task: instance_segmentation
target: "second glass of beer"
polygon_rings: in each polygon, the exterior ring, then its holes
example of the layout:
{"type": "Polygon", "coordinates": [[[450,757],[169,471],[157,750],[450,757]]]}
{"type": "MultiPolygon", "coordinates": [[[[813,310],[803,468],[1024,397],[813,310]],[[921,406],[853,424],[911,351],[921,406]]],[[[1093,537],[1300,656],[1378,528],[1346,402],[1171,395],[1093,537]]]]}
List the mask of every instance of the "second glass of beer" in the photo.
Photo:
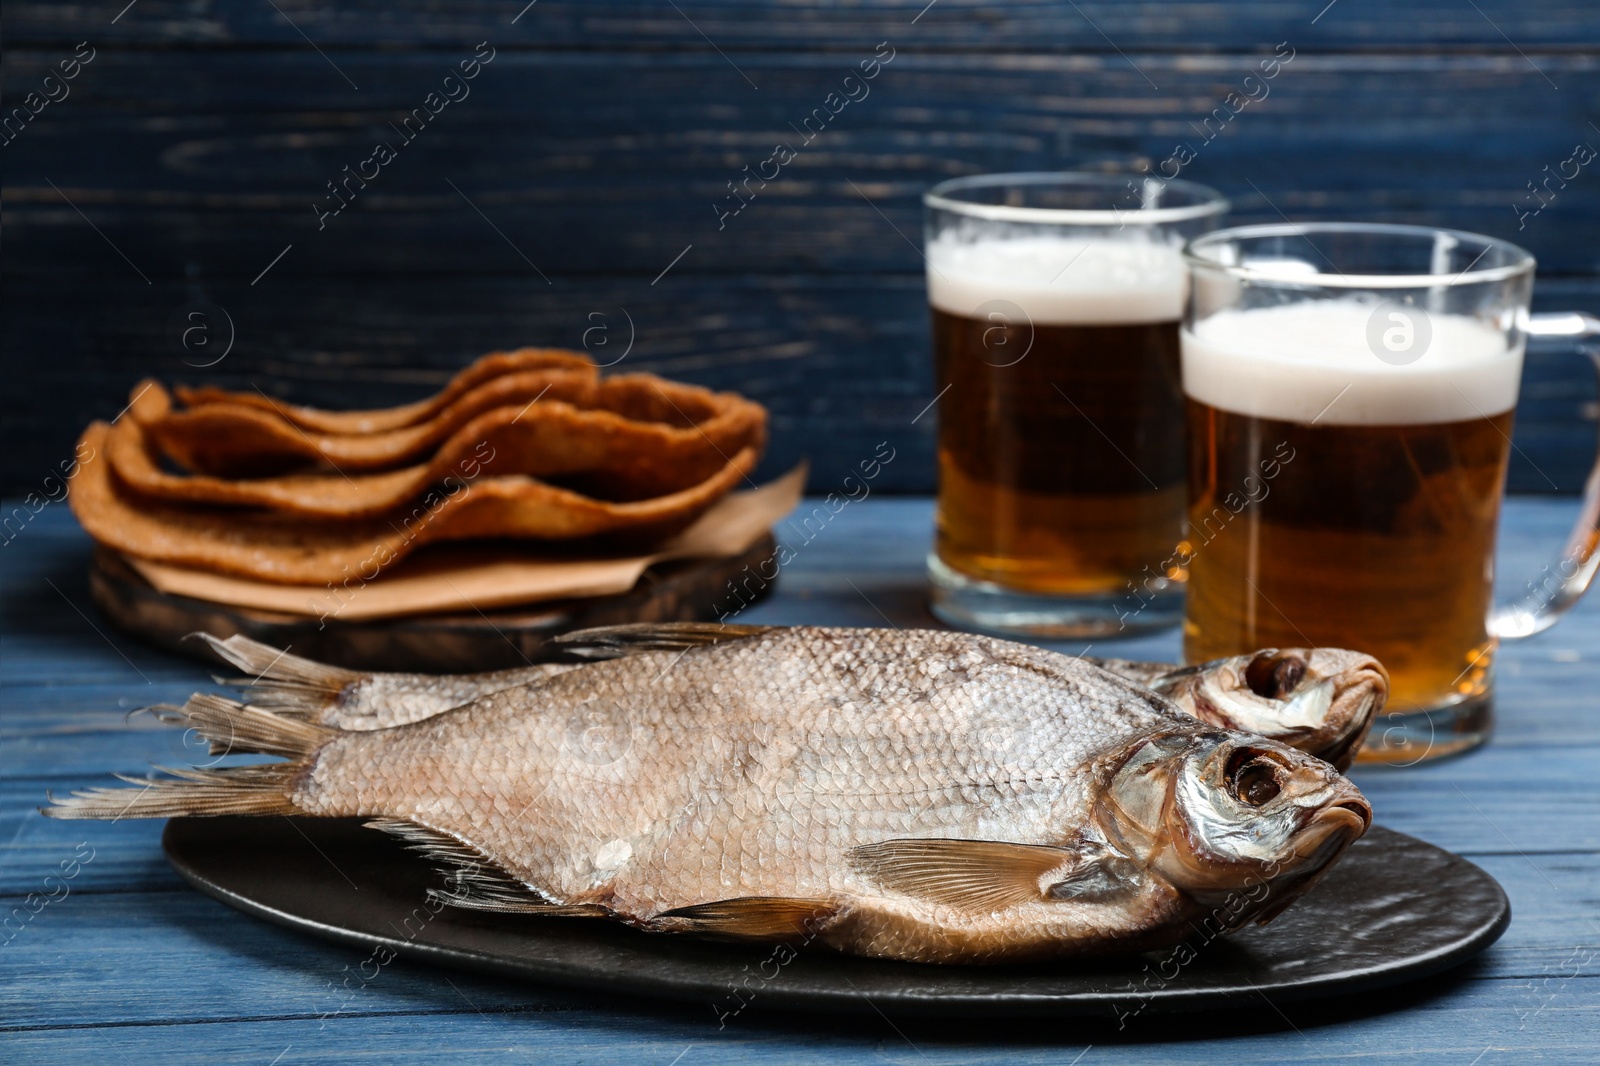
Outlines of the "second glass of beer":
{"type": "Polygon", "coordinates": [[[939,415],[939,493],[935,549],[929,559],[932,611],[951,624],[1044,638],[1129,633],[1174,624],[1181,618],[1184,570],[1179,561],[1185,521],[1184,404],[1179,361],[1179,330],[1189,284],[1181,249],[1186,240],[1215,228],[1229,205],[1221,195],[1205,186],[1120,173],[989,174],[945,182],[927,193],[926,254],[939,415]]]}
{"type": "Polygon", "coordinates": [[[1498,610],[1492,605],[1496,526],[1512,444],[1512,424],[1527,336],[1580,337],[1600,332],[1600,320],[1583,314],[1530,315],[1533,255],[1504,241],[1460,231],[1383,224],[1312,223],[1243,227],[1202,236],[1188,247],[1193,291],[1181,343],[1189,432],[1190,500],[1185,658],[1198,662],[1270,648],[1340,646],[1377,656],[1392,679],[1388,704],[1362,752],[1363,759],[1408,764],[1481,744],[1491,727],[1493,657],[1498,643],[1545,629],[1578,600],[1600,564],[1600,469],[1596,470],[1563,556],[1521,600],[1498,610]]]}

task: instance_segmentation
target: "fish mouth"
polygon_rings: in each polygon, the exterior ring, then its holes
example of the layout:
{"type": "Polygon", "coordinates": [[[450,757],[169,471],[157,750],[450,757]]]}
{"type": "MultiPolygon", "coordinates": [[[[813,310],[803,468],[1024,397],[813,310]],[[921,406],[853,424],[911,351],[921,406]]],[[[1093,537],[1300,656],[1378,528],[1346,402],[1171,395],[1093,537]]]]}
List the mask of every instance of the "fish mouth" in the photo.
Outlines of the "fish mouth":
{"type": "Polygon", "coordinates": [[[1339,732],[1318,755],[1341,771],[1347,769],[1367,737],[1378,715],[1386,704],[1391,681],[1386,670],[1378,660],[1364,655],[1359,662],[1340,671],[1335,677],[1335,689],[1329,716],[1330,722],[1338,724],[1339,732]]]}
{"type": "Polygon", "coordinates": [[[1363,835],[1371,825],[1373,814],[1369,803],[1364,798],[1359,800],[1347,800],[1326,809],[1322,814],[1323,819],[1339,819],[1357,830],[1357,835],[1363,835]]]}
{"type": "Polygon", "coordinates": [[[1308,892],[1326,873],[1343,852],[1364,834],[1371,824],[1372,810],[1364,797],[1357,794],[1317,809],[1297,835],[1292,846],[1292,855],[1299,869],[1276,885],[1276,889],[1254,914],[1243,916],[1241,923],[1252,921],[1259,925],[1266,925],[1308,892]]]}
{"type": "Polygon", "coordinates": [[[1366,833],[1372,823],[1372,810],[1365,798],[1358,795],[1341,799],[1337,802],[1317,808],[1296,835],[1292,846],[1296,859],[1328,862],[1366,833]]]}

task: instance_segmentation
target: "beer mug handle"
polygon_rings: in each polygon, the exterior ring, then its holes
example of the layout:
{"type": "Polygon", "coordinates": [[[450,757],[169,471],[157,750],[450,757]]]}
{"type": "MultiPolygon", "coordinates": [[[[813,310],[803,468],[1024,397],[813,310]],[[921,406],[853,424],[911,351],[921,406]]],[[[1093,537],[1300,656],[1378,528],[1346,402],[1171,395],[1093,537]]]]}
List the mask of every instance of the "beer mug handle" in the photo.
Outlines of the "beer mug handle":
{"type": "MultiPolygon", "coordinates": [[[[1600,454],[1586,484],[1580,514],[1558,562],[1546,567],[1542,579],[1531,584],[1529,590],[1513,602],[1494,609],[1489,620],[1489,634],[1502,640],[1521,639],[1546,630],[1577,603],[1600,569],[1600,454]]],[[[1600,318],[1582,313],[1531,314],[1525,330],[1530,337],[1582,338],[1600,336],[1600,318]]],[[[1592,360],[1600,373],[1600,350],[1579,347],[1578,351],[1592,360]]]]}

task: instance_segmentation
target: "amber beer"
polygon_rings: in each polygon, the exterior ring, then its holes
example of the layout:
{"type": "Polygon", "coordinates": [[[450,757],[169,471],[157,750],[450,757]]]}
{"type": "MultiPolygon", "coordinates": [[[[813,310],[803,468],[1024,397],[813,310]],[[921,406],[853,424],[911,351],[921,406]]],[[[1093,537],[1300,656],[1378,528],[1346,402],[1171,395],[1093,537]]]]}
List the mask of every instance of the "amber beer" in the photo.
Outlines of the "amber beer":
{"type": "Polygon", "coordinates": [[[1403,366],[1376,357],[1367,340],[1374,307],[1347,298],[1219,313],[1196,323],[1182,338],[1189,441],[1188,602],[1184,636],[1185,657],[1193,663],[1261,647],[1323,645],[1366,651],[1383,661],[1393,680],[1388,714],[1429,711],[1487,697],[1494,642],[1488,631],[1497,512],[1507,465],[1522,353],[1499,330],[1462,315],[1433,315],[1427,355],[1403,366]]]}
{"type": "Polygon", "coordinates": [[[964,576],[1028,593],[1117,596],[1142,569],[1170,557],[1182,533],[1184,516],[1183,407],[1179,360],[1179,328],[1187,281],[1178,249],[1161,243],[1040,237],[942,246],[938,241],[929,247],[929,289],[937,382],[945,389],[939,401],[939,509],[935,548],[940,562],[964,576]]]}

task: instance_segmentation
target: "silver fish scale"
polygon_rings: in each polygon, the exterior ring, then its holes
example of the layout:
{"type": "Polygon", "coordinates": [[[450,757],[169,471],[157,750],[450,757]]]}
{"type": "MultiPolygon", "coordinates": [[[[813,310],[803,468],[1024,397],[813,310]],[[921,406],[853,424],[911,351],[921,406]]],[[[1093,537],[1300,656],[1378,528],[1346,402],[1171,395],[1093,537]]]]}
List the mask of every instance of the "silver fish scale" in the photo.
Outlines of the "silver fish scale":
{"type": "Polygon", "coordinates": [[[972,838],[1051,844],[1069,838],[1090,812],[1095,757],[1159,728],[1204,728],[1165,701],[1076,660],[1009,642],[934,631],[872,631],[800,627],[678,652],[647,652],[585,666],[536,685],[498,692],[453,712],[393,730],[344,734],[325,746],[294,802],[318,813],[406,818],[455,834],[522,880],[565,902],[602,902],[640,918],[689,904],[739,896],[819,897],[876,891],[851,869],[845,852],[861,844],[906,837],[972,838]]]}
{"type": "Polygon", "coordinates": [[[565,664],[540,664],[534,667],[488,673],[429,677],[424,686],[419,686],[417,676],[380,674],[368,676],[347,686],[320,716],[321,723],[348,729],[379,729],[415,722],[469,702],[497,689],[529,683],[573,668],[565,664]]]}

